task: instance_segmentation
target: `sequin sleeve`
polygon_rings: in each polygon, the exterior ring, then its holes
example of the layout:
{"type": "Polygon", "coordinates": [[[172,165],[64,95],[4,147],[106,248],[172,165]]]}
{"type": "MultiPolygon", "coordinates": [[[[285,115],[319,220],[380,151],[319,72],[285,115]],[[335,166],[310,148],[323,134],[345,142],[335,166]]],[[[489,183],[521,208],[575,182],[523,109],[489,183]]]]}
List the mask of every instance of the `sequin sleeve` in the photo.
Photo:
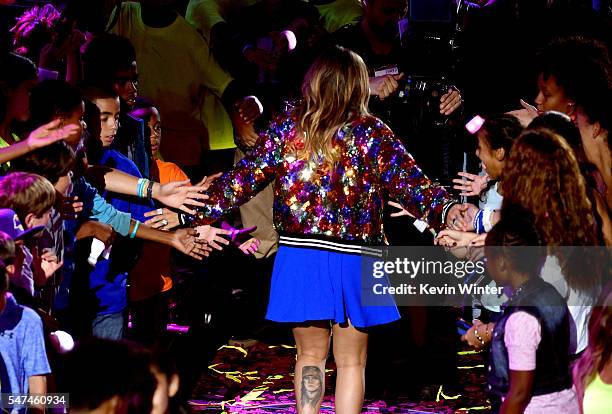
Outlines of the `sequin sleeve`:
{"type": "Polygon", "coordinates": [[[409,212],[416,217],[426,221],[431,227],[437,231],[443,227],[443,216],[449,205],[456,203],[449,196],[444,188],[433,184],[424,174],[399,140],[395,138],[393,132],[383,124],[379,130],[381,141],[377,156],[378,169],[382,183],[389,193],[391,199],[395,199],[409,212]]]}
{"type": "Polygon", "coordinates": [[[274,121],[268,130],[260,136],[251,153],[247,155],[235,165],[233,169],[214,181],[206,193],[209,197],[204,207],[199,207],[193,225],[209,224],[224,216],[233,209],[247,202],[274,180],[278,169],[282,164],[283,142],[283,135],[289,127],[292,122],[288,119],[274,121]]]}

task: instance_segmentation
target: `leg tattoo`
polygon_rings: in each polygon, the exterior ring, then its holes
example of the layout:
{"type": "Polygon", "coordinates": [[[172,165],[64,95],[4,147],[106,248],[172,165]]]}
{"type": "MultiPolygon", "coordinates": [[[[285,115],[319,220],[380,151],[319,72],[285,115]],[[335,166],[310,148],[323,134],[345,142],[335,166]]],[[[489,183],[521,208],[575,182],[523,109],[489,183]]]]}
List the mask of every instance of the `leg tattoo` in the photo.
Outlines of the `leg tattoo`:
{"type": "Polygon", "coordinates": [[[302,370],[301,397],[301,406],[303,407],[309,406],[315,409],[323,394],[323,382],[324,378],[320,368],[313,366],[304,366],[302,370]]]}

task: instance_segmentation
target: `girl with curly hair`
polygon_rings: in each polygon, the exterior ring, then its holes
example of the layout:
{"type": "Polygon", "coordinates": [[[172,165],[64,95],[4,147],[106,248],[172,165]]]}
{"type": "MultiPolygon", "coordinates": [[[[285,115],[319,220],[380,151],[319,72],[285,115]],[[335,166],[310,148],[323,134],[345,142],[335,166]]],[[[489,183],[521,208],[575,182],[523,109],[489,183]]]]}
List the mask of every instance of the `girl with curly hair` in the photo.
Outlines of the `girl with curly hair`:
{"type": "MultiPolygon", "coordinates": [[[[528,130],[518,138],[512,149],[501,184],[501,190],[504,197],[502,208],[502,218],[523,217],[532,222],[543,244],[547,246],[547,257],[540,276],[555,287],[568,303],[571,316],[570,325],[570,353],[574,359],[587,347],[587,321],[604,273],[609,271],[604,250],[600,247],[602,241],[598,235],[593,207],[587,196],[586,183],[573,150],[563,138],[547,130],[528,130]]],[[[476,324],[463,337],[468,343],[480,348],[490,341],[490,334],[482,336],[485,341],[476,341],[478,332],[486,328],[480,324],[476,324]]],[[[485,331],[492,333],[492,324],[488,324],[485,331]]]]}
{"type": "Polygon", "coordinates": [[[587,195],[587,185],[574,152],[565,139],[547,130],[526,131],[516,143],[507,164],[507,171],[502,182],[502,192],[505,196],[501,215],[526,214],[531,218],[543,242],[548,248],[548,256],[543,268],[541,277],[555,286],[567,301],[572,318],[570,325],[570,352],[576,356],[587,347],[587,322],[601,279],[600,270],[605,270],[606,266],[601,256],[604,252],[599,248],[585,249],[586,246],[602,246],[602,241],[598,234],[594,209],[587,195]]]}

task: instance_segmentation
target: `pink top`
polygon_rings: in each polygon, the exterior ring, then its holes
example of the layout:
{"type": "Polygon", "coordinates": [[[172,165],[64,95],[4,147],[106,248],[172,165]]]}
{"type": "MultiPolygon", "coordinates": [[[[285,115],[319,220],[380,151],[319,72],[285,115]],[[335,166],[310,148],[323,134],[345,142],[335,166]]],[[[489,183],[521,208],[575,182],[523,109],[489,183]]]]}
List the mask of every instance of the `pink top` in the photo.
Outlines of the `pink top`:
{"type": "MultiPolygon", "coordinates": [[[[505,326],[504,340],[508,353],[509,369],[517,371],[533,371],[536,367],[536,352],[541,340],[541,325],[535,317],[523,311],[519,311],[512,314],[508,319],[505,326]]],[[[558,392],[533,397],[523,413],[528,414],[544,414],[548,413],[557,414],[561,413],[568,414],[579,414],[579,407],[575,389],[571,388],[558,392]]]]}

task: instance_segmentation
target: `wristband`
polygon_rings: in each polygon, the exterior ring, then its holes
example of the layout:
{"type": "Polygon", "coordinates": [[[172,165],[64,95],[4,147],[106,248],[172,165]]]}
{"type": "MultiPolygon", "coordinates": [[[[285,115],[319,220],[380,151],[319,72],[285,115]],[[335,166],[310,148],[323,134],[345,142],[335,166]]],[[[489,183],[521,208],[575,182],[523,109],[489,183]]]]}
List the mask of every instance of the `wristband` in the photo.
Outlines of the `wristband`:
{"type": "Polygon", "coordinates": [[[489,208],[485,208],[484,210],[483,217],[483,221],[484,231],[487,232],[491,231],[491,230],[493,226],[492,220],[495,210],[489,208]]]}
{"type": "Polygon", "coordinates": [[[152,199],[152,191],[154,184],[154,182],[149,180],[148,183],[148,185],[146,191],[146,198],[148,199],[152,199]]]}
{"type": "Polygon", "coordinates": [[[139,180],[138,178],[137,191],[137,196],[140,198],[144,198],[145,194],[145,189],[147,185],[148,180],[144,178],[140,178],[139,180]]]}
{"type": "Polygon", "coordinates": [[[134,239],[136,236],[137,231],[140,225],[140,222],[136,220],[132,231],[129,236],[132,239],[134,239]]]}
{"type": "Polygon", "coordinates": [[[474,219],[473,224],[475,231],[477,234],[481,234],[485,232],[485,228],[483,222],[484,210],[479,210],[477,214],[475,215],[474,219]]]}
{"type": "Polygon", "coordinates": [[[459,204],[455,201],[451,201],[445,205],[442,211],[442,213],[441,220],[443,224],[446,224],[446,217],[448,213],[448,212],[454,205],[459,204]]]}

